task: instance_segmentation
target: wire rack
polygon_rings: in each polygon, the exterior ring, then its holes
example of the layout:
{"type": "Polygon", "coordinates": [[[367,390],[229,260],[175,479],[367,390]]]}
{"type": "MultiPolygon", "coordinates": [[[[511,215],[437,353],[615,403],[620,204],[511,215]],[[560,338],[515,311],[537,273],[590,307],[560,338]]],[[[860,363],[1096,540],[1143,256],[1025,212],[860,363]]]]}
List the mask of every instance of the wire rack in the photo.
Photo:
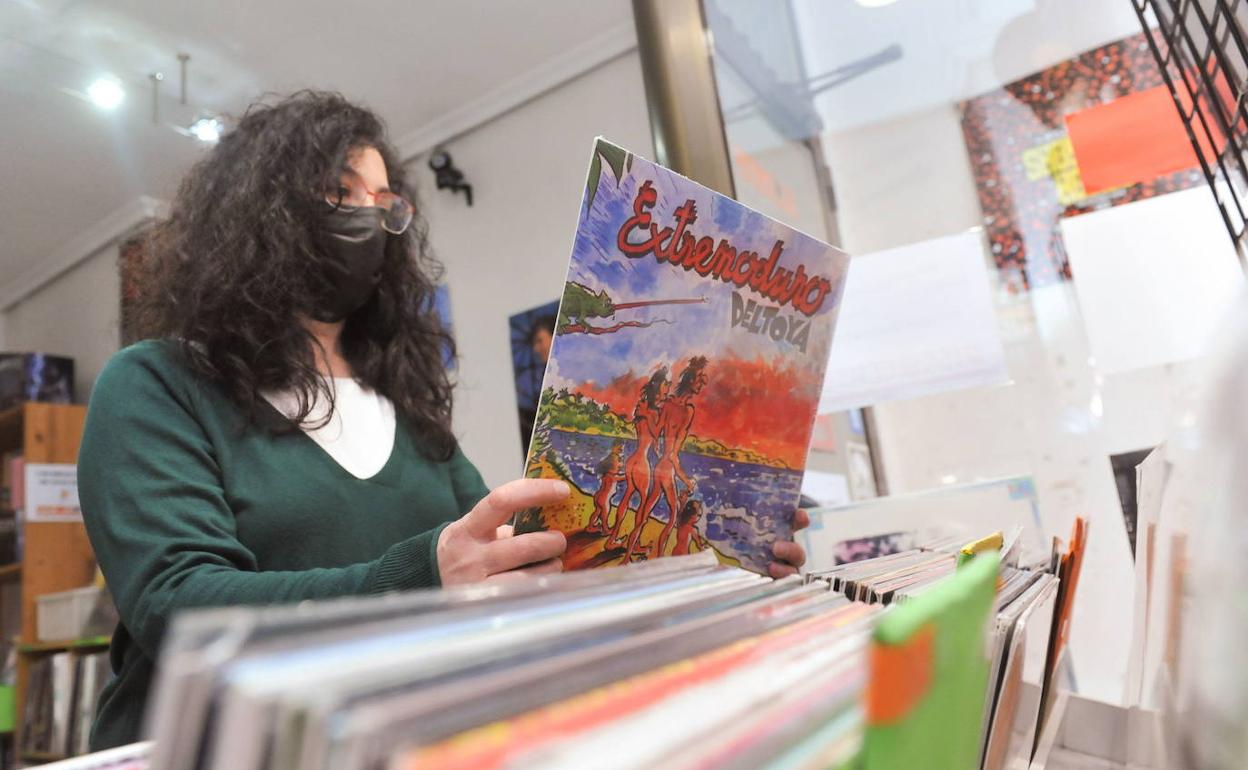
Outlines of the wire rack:
{"type": "Polygon", "coordinates": [[[1181,116],[1205,176],[1211,186],[1225,222],[1243,262],[1246,252],[1246,226],[1248,222],[1248,161],[1245,157],[1245,147],[1248,143],[1248,59],[1248,0],[1131,0],[1143,27],[1146,37],[1181,116]]]}

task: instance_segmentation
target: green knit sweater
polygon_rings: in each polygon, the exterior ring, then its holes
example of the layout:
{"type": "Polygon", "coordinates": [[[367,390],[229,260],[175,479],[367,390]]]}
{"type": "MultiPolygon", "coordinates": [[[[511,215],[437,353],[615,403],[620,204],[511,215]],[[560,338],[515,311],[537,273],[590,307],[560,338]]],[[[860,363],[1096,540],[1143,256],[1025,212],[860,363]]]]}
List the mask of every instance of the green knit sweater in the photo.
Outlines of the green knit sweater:
{"type": "Polygon", "coordinates": [[[248,421],[223,390],[187,370],[172,342],[144,342],[116,353],[97,380],[91,398],[78,464],[79,492],[86,526],[97,558],[121,615],[110,650],[114,676],[103,693],[91,740],[93,751],[139,739],[144,708],[162,638],[173,615],[184,609],[226,605],[279,603],[438,586],[436,546],[441,527],[473,507],[488,491],[475,467],[458,451],[448,462],[431,461],[420,450],[420,439],[399,423],[391,458],[375,476],[361,481],[347,471],[301,431],[277,435],[248,421]]]}

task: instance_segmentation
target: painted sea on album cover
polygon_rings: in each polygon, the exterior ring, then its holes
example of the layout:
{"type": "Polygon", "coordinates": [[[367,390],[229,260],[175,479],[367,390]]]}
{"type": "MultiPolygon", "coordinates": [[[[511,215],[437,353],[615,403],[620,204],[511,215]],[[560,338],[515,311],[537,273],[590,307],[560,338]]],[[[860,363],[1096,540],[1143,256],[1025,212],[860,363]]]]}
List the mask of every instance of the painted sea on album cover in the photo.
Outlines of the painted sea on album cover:
{"type": "Polygon", "coordinates": [[[569,537],[564,568],[577,569],[714,549],[721,561],[766,573],[774,541],[790,539],[807,451],[848,266],[845,253],[599,138],[595,143],[526,467],[526,476],[567,480],[574,490],[568,502],[517,515],[516,532],[557,529],[569,537]]]}

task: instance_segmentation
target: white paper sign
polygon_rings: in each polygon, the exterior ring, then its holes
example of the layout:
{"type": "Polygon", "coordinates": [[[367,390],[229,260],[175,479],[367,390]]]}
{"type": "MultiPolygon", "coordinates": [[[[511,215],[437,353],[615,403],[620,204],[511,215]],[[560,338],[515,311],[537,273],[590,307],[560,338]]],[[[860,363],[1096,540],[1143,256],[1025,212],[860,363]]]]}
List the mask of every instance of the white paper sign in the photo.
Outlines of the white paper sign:
{"type": "Polygon", "coordinates": [[[852,258],[818,412],[827,413],[963,388],[1000,384],[1009,378],[999,334],[981,232],[973,231],[852,258]]]}
{"type": "Polygon", "coordinates": [[[25,465],[25,503],[24,520],[28,522],[50,522],[81,521],[82,515],[79,500],[75,464],[29,464],[25,465]]]}
{"type": "Polygon", "coordinates": [[[1074,286],[1097,370],[1105,375],[1196,358],[1202,354],[1241,291],[1245,279],[1235,251],[1210,191],[1203,186],[1061,220],[1061,230],[1071,267],[1074,286]]]}

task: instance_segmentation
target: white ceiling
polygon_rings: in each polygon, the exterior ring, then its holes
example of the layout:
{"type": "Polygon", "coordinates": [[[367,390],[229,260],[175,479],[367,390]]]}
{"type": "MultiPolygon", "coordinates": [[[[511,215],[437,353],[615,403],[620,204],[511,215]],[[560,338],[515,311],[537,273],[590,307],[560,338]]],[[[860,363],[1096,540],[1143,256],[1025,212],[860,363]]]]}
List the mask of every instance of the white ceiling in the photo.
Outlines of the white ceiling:
{"type": "Polygon", "coordinates": [[[569,51],[593,52],[601,41],[631,30],[631,4],[625,0],[436,0],[347,3],[324,0],[232,0],[228,2],[189,2],[185,0],[0,0],[0,167],[5,172],[0,197],[0,298],[39,275],[43,263],[73,245],[82,232],[133,208],[138,195],[169,199],[181,175],[202,154],[204,146],[170,128],[187,125],[202,112],[238,114],[259,95],[312,87],[338,90],[380,112],[400,146],[415,147],[455,123],[447,119],[484,100],[504,102],[517,82],[532,86],[569,68],[569,51]],[[80,96],[90,82],[103,73],[121,79],[128,93],[125,102],[114,112],[102,112],[80,96]],[[190,54],[187,107],[178,103],[178,51],[190,54]],[[160,87],[160,125],[153,125],[150,72],[166,75],[160,87]]]}
{"type": "MultiPolygon", "coordinates": [[[[632,44],[630,0],[381,0],[359,5],[325,0],[0,0],[0,192],[0,308],[56,273],[59,263],[141,208],[142,195],[165,200],[204,146],[169,127],[187,125],[202,112],[238,114],[259,95],[311,87],[336,89],[380,112],[400,147],[414,152],[574,73],[632,44]],[[123,80],[128,98],[114,113],[102,112],[78,96],[95,77],[108,73],[123,80]],[[187,106],[178,104],[178,51],[191,54],[187,106]],[[152,94],[148,74],[161,70],[160,126],[151,124],[152,94]]],[[[805,70],[813,76],[899,43],[903,58],[822,94],[814,103],[828,131],[845,130],[946,104],[987,90],[1139,28],[1128,0],[900,0],[887,8],[865,9],[848,0],[767,0],[790,3],[805,70]]],[[[734,142],[759,149],[778,140],[756,114],[733,128],[734,142]]],[[[765,26],[757,0],[715,0],[754,32],[765,26]]],[[[720,88],[726,106],[751,96],[725,77],[720,88]]]]}

